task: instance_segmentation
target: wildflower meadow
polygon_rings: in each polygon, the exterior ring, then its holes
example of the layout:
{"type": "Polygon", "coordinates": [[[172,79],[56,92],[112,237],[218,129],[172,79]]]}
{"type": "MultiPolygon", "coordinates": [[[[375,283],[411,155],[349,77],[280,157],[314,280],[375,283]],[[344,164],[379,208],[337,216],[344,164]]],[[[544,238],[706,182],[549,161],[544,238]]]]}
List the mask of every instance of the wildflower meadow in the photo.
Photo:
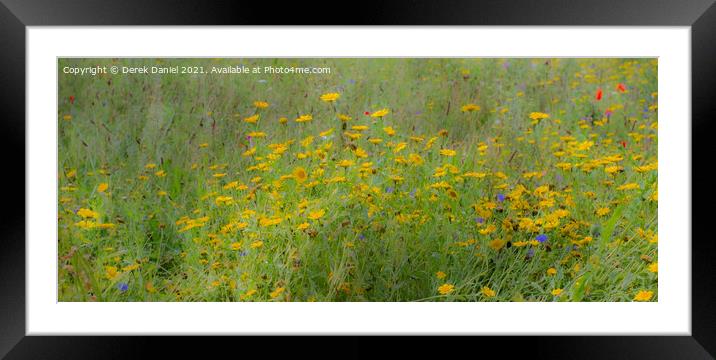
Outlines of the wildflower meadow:
{"type": "Polygon", "coordinates": [[[443,58],[195,59],[64,59],[58,59],[58,301],[342,301],[357,302],[450,301],[613,302],[658,300],[657,143],[657,60],[648,58],[620,59],[443,58]]]}

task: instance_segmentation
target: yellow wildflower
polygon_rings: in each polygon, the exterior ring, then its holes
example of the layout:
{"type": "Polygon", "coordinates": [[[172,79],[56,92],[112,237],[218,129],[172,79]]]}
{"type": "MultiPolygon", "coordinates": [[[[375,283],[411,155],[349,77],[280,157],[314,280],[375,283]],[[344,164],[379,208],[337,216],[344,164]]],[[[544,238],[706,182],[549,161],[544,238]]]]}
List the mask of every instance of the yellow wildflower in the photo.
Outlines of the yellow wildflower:
{"type": "Polygon", "coordinates": [[[376,118],[381,118],[389,113],[389,110],[386,108],[384,108],[374,112],[369,116],[376,118]]]}
{"type": "Polygon", "coordinates": [[[623,191],[626,190],[631,190],[640,189],[640,186],[636,183],[627,183],[617,187],[617,190],[623,191]]]}
{"type": "Polygon", "coordinates": [[[340,96],[340,94],[338,93],[327,93],[320,96],[320,99],[325,102],[335,102],[340,96]]]}
{"type": "Polygon", "coordinates": [[[311,212],[308,214],[308,218],[312,220],[317,220],[324,216],[326,212],[324,209],[322,209],[315,211],[311,212]]]}
{"type": "Polygon", "coordinates": [[[653,294],[653,291],[650,291],[640,290],[635,296],[633,299],[635,301],[648,301],[652,298],[653,294]]]}
{"type": "Polygon", "coordinates": [[[284,292],[285,288],[281,287],[279,287],[270,293],[270,297],[273,299],[274,299],[278,297],[284,292]]]}
{"type": "Polygon", "coordinates": [[[110,186],[106,183],[100,183],[97,187],[97,191],[101,193],[105,192],[108,188],[110,186]]]}
{"type": "Polygon", "coordinates": [[[444,156],[448,156],[451,157],[456,155],[456,151],[455,150],[447,149],[441,149],[439,153],[444,156]]]}
{"type": "Polygon", "coordinates": [[[454,291],[454,285],[446,283],[438,287],[438,292],[442,295],[446,295],[454,291]]]}
{"type": "Polygon", "coordinates": [[[304,114],[306,115],[302,115],[295,119],[296,120],[294,121],[299,123],[311,121],[313,119],[312,115],[308,114],[304,114]]]}
{"type": "Polygon", "coordinates": [[[269,103],[265,101],[256,101],[253,103],[255,107],[260,108],[267,108],[269,105],[269,103]]]}
{"type": "Polygon", "coordinates": [[[255,115],[250,116],[243,119],[244,122],[249,123],[257,123],[257,122],[259,119],[259,114],[255,114],[255,115]]]}
{"type": "Polygon", "coordinates": [[[611,210],[610,209],[606,207],[603,207],[596,210],[596,214],[601,217],[606,215],[610,213],[611,210]]]}
{"type": "Polygon", "coordinates": [[[113,266],[106,266],[105,269],[107,279],[112,280],[116,278],[119,274],[117,267],[113,266]]]}
{"type": "Polygon", "coordinates": [[[489,297],[494,297],[496,294],[496,292],[488,287],[486,286],[485,286],[481,288],[481,292],[484,296],[489,297]]]}
{"type": "Polygon", "coordinates": [[[480,106],[471,103],[462,106],[461,109],[462,112],[469,112],[478,111],[481,109],[480,106]]]}

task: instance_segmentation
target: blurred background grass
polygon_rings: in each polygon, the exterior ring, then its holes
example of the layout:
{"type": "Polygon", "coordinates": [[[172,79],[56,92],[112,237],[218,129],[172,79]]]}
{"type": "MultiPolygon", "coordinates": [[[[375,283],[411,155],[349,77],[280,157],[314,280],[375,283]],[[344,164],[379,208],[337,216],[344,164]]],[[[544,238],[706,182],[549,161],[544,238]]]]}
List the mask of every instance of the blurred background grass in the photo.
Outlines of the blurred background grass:
{"type": "MultiPolygon", "coordinates": [[[[174,221],[200,207],[209,189],[218,187],[208,174],[190,171],[195,166],[208,171],[215,164],[226,164],[229,173],[246,183],[253,176],[245,170],[256,161],[241,154],[255,144],[245,136],[252,131],[267,132],[270,143],[297,141],[334,127],[333,141],[339,146],[342,129],[336,113],[352,116],[349,125],[371,123],[366,114],[385,107],[391,110],[376,129],[391,125],[403,136],[430,136],[447,129],[447,137],[439,144],[469,155],[452,162],[465,172],[477,168],[507,174],[516,186],[523,172],[549,170],[545,182],[561,189],[568,185],[580,190],[597,189],[600,204],[621,199],[612,187],[603,185],[603,175],[578,174],[566,178],[555,171],[551,145],[560,136],[573,136],[579,141],[608,139],[600,153],[607,154],[621,141],[631,141],[628,155],[641,154],[643,159],[626,158],[625,163],[634,166],[656,158],[656,142],[633,143],[629,134],[656,121],[655,102],[657,68],[655,59],[60,59],[58,66],[200,66],[205,68],[242,65],[249,66],[330,67],[330,74],[202,74],[70,76],[60,71],[58,100],[60,201],[59,217],[60,301],[150,301],[155,300],[234,301],[253,288],[266,298],[277,287],[291,288],[289,300],[405,301],[432,298],[436,293],[435,271],[447,271],[460,290],[452,300],[486,300],[479,291],[485,283],[499,290],[495,300],[554,300],[550,287],[574,287],[585,271],[560,271],[557,277],[544,276],[544,271],[566,257],[569,251],[536,254],[533,261],[522,261],[523,255],[456,256],[448,243],[469,237],[465,225],[446,223],[422,229],[388,229],[372,235],[389,245],[349,249],[342,244],[359,235],[351,228],[326,227],[320,238],[341,240],[327,246],[305,241],[266,249],[265,254],[245,256],[229,252],[216,256],[223,269],[199,266],[207,246],[194,244],[177,231],[174,221]],[[112,231],[78,232],[73,226],[77,209],[91,208],[119,227],[112,231]],[[155,181],[136,181],[148,163],[155,163],[168,175],[155,181]],[[109,280],[105,273],[106,266],[126,267],[136,262],[142,266],[109,280]],[[270,102],[255,125],[241,120],[255,113],[257,100],[270,102]],[[550,122],[531,127],[528,114],[536,111],[551,114],[550,122]],[[342,95],[334,105],[323,104],[318,97],[333,91],[342,95]],[[99,181],[109,182],[111,197],[96,193],[99,181]],[[487,157],[479,157],[474,149],[481,143],[491,143],[487,157]],[[611,109],[610,121],[599,128],[591,125],[611,109]],[[313,114],[313,122],[297,123],[292,120],[303,114],[313,114]],[[480,111],[465,113],[459,108],[470,103],[480,106],[480,111]],[[628,84],[630,90],[622,95],[613,87],[618,83],[628,84]],[[594,101],[596,88],[604,88],[604,100],[594,101]],[[291,264],[298,252],[302,261],[299,271],[291,264]],[[340,291],[345,282],[362,291],[340,291]],[[129,291],[117,290],[117,283],[131,283],[129,291]],[[65,174],[74,170],[79,175],[70,179],[65,174]],[[227,286],[209,286],[215,280],[227,286]],[[155,196],[165,190],[168,196],[155,196]]],[[[621,268],[595,270],[587,301],[630,301],[635,287],[656,288],[656,275],[643,272],[643,255],[656,259],[656,247],[634,241],[593,254],[585,249],[576,263],[617,261],[621,268]]],[[[656,230],[656,205],[640,204],[627,209],[616,233],[627,238],[638,227],[656,230]]],[[[335,213],[334,221],[366,216],[361,211],[336,205],[347,192],[324,191],[311,194],[335,213]]],[[[594,200],[578,198],[574,216],[594,224],[594,200]]],[[[468,191],[452,209],[465,207],[495,192],[491,187],[468,191]]],[[[393,208],[432,210],[433,202],[403,198],[390,200],[393,208]]],[[[441,161],[438,157],[428,157],[425,168],[413,170],[414,178],[427,180],[441,161]]],[[[273,166],[288,174],[294,166],[292,160],[282,159],[273,166]]],[[[286,194],[285,203],[301,201],[299,194],[286,194]]],[[[271,209],[269,196],[258,195],[265,209],[271,209]]],[[[277,230],[271,238],[296,237],[277,230]]],[[[655,176],[641,181],[643,188],[656,182],[655,176]]],[[[336,149],[338,161],[347,149],[336,149]]],[[[621,180],[634,179],[628,171],[621,180]]],[[[463,209],[462,218],[473,217],[463,209]]],[[[387,161],[377,166],[390,169],[387,161]]]]}

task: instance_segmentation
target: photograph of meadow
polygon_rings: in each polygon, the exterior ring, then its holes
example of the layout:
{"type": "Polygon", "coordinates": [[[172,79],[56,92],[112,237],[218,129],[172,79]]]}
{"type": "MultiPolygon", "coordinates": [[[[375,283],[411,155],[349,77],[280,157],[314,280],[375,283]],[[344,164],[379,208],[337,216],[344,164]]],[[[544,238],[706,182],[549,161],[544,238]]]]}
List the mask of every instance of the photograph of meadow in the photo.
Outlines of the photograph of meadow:
{"type": "Polygon", "coordinates": [[[193,58],[86,58],[59,58],[58,63],[58,270],[58,300],[64,302],[246,302],[405,302],[409,301],[592,302],[658,301],[657,142],[657,59],[651,58],[193,58]]]}

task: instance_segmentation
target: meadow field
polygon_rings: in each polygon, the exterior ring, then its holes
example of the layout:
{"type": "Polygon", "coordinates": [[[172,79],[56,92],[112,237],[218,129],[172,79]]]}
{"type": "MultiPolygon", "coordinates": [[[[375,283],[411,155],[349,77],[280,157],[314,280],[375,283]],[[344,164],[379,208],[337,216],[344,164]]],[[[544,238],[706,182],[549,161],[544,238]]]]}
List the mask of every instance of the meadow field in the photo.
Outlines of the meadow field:
{"type": "Polygon", "coordinates": [[[358,59],[58,59],[58,301],[538,301],[658,301],[657,206],[657,59],[452,59],[362,58],[358,59]],[[165,68],[161,73],[68,72],[62,70],[98,67],[165,68]],[[313,69],[305,73],[269,69],[313,69]]]}

